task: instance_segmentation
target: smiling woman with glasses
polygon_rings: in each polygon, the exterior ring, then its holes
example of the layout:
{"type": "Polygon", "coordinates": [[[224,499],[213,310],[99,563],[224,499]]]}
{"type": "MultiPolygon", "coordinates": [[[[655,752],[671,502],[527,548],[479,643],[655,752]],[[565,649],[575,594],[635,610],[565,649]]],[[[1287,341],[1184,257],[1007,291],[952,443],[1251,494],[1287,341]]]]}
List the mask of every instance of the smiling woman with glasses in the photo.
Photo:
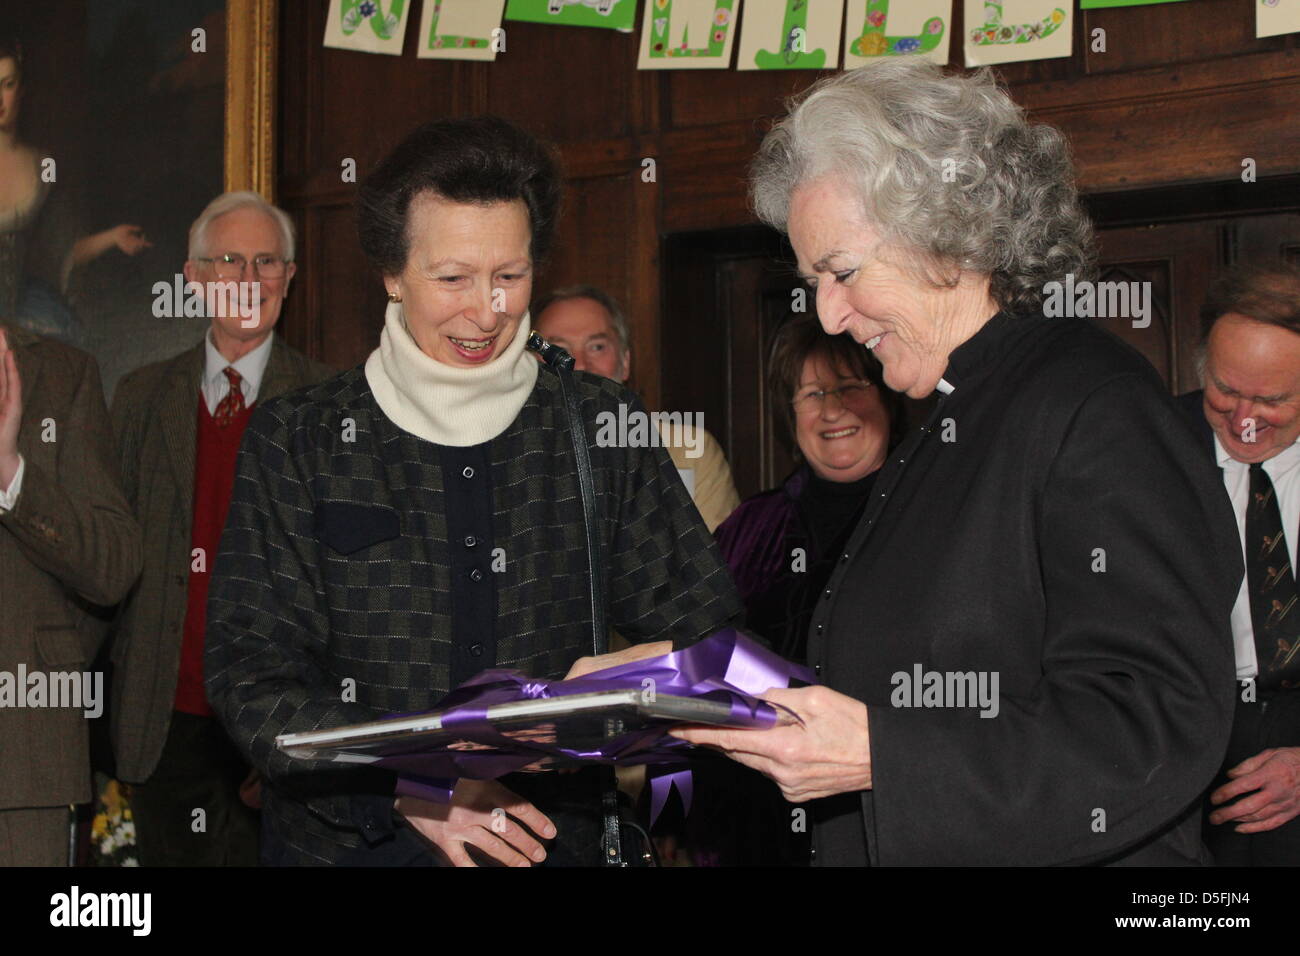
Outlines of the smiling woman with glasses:
{"type": "MultiPolygon", "coordinates": [[[[815,315],[807,314],[790,319],[774,336],[768,378],[769,398],[800,464],[780,486],[745,500],[714,532],[745,604],[745,627],[766,639],[783,657],[805,662],[809,620],[846,540],[858,522],[875,485],[876,474],[901,433],[903,417],[901,397],[881,385],[879,363],[847,337],[827,335],[815,315]]],[[[693,811],[688,841],[695,853],[731,865],[804,865],[809,861],[809,835],[790,831],[790,807],[772,782],[745,766],[703,765],[697,810],[693,811]],[[755,832],[774,835],[770,839],[752,840],[755,832]]]]}
{"type": "Polygon", "coordinates": [[[805,656],[807,623],[839,547],[852,528],[870,494],[876,472],[901,433],[902,404],[898,394],[881,387],[879,364],[864,350],[846,338],[827,335],[814,315],[801,315],[785,323],[773,340],[768,379],[769,396],[800,465],[778,488],[763,492],[742,503],[715,533],[746,606],[746,626],[770,641],[782,655],[798,661],[805,656]],[[805,560],[791,561],[797,548],[805,560]]]}

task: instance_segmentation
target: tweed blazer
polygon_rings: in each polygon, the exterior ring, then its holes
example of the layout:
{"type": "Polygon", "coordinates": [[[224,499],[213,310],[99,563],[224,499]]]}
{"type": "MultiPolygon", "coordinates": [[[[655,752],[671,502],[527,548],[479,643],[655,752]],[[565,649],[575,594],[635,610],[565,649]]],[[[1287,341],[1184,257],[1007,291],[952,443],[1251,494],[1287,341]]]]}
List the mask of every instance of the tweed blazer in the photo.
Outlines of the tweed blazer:
{"type": "MultiPolygon", "coordinates": [[[[210,591],[206,667],[208,697],[236,743],[271,783],[264,809],[277,840],[289,844],[293,863],[337,863],[362,844],[358,807],[392,802],[394,780],[321,762],[292,761],[274,749],[277,734],[338,726],[390,714],[430,709],[449,690],[455,657],[449,523],[440,447],[402,430],[382,413],[360,366],[328,382],[267,403],[253,414],[240,455],[234,494],[210,591]]],[[[545,367],[515,420],[486,446],[491,493],[495,611],[487,623],[496,655],[479,666],[511,667],[541,678],[561,678],[576,658],[592,652],[587,552],[575,461],[557,375],[545,367]]],[[[610,625],[632,642],[667,640],[684,647],[735,620],[742,608],[725,565],[664,447],[603,447],[597,440],[598,414],[642,406],[633,394],[610,380],[575,372],[600,507],[610,625]]],[[[454,469],[445,481],[469,477],[454,469]]]]}
{"type": "MultiPolygon", "coordinates": [[[[30,672],[81,672],[92,661],[104,634],[105,608],[119,602],[141,571],[141,535],[121,489],[99,374],[94,358],[72,347],[10,327],[7,332],[22,382],[24,410],[17,445],[26,465],[22,487],[14,509],[0,515],[0,670],[16,676],[20,664],[30,672]]],[[[0,809],[49,806],[88,801],[91,796],[87,719],[82,708],[0,707],[0,809]]]]}
{"type": "MultiPolygon", "coordinates": [[[[126,496],[145,534],[144,568],[139,582],[120,609],[113,635],[112,659],[114,666],[111,727],[118,777],[129,782],[144,782],[156,767],[165,742],[178,681],[191,556],[199,388],[205,361],[205,347],[203,343],[170,359],[139,368],[121,380],[113,397],[112,414],[126,496]]],[[[302,355],[276,336],[258,397],[259,404],[292,389],[327,379],[334,371],[302,355]]]]}

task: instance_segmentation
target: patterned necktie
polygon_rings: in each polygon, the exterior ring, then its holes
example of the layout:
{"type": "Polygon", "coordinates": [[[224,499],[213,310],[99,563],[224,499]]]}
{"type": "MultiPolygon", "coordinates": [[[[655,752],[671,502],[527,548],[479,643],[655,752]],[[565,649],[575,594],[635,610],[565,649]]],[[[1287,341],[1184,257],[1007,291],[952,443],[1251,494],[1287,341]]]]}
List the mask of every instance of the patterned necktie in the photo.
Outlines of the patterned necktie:
{"type": "Polygon", "coordinates": [[[223,427],[230,425],[246,408],[244,397],[241,386],[242,378],[234,368],[228,366],[223,371],[231,388],[218,404],[213,416],[215,422],[218,426],[223,427]]]}
{"type": "Polygon", "coordinates": [[[1270,478],[1259,463],[1250,465],[1250,494],[1246,518],[1247,582],[1259,673],[1258,682],[1262,689],[1288,688],[1300,685],[1300,615],[1295,574],[1291,566],[1279,503],[1270,478]]]}

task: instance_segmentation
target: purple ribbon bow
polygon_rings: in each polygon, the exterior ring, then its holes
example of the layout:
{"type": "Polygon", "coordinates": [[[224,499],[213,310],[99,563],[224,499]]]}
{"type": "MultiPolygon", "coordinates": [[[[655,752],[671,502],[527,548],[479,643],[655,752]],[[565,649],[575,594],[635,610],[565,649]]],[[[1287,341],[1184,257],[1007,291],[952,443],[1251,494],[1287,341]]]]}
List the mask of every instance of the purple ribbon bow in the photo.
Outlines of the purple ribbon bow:
{"type": "Polygon", "coordinates": [[[656,694],[719,700],[730,704],[732,724],[761,730],[775,725],[779,711],[791,712],[756,696],[772,687],[788,687],[792,680],[815,683],[810,670],[780,657],[737,630],[726,628],[683,650],[601,670],[570,680],[551,682],[530,678],[515,670],[489,669],[453,690],[438,703],[444,728],[454,728],[462,739],[487,750],[441,749],[384,756],[377,764],[399,772],[397,793],[448,803],[457,778],[494,779],[525,768],[548,756],[618,766],[651,765],[651,824],[657,819],[675,785],[688,812],[693,789],[683,750],[691,745],[668,735],[668,725],[644,727],[611,737],[594,750],[584,752],[537,740],[523,740],[502,734],[487,721],[488,708],[501,703],[631,688],[656,694]]]}

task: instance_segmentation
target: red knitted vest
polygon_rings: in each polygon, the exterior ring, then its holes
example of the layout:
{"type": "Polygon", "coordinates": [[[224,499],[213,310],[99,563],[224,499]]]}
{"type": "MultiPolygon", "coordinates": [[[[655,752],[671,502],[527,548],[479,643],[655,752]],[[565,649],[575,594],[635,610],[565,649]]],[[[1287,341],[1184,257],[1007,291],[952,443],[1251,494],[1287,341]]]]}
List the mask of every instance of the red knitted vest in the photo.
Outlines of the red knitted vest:
{"type": "Polygon", "coordinates": [[[204,690],[203,663],[206,629],[206,609],[210,579],[217,554],[233,489],[237,456],[243,433],[253,412],[250,405],[226,427],[217,426],[200,392],[198,407],[190,570],[188,578],[188,600],[183,632],[180,664],[174,708],[185,713],[207,716],[212,714],[204,690]],[[193,570],[199,563],[192,549],[203,549],[203,571],[193,570]]]}

